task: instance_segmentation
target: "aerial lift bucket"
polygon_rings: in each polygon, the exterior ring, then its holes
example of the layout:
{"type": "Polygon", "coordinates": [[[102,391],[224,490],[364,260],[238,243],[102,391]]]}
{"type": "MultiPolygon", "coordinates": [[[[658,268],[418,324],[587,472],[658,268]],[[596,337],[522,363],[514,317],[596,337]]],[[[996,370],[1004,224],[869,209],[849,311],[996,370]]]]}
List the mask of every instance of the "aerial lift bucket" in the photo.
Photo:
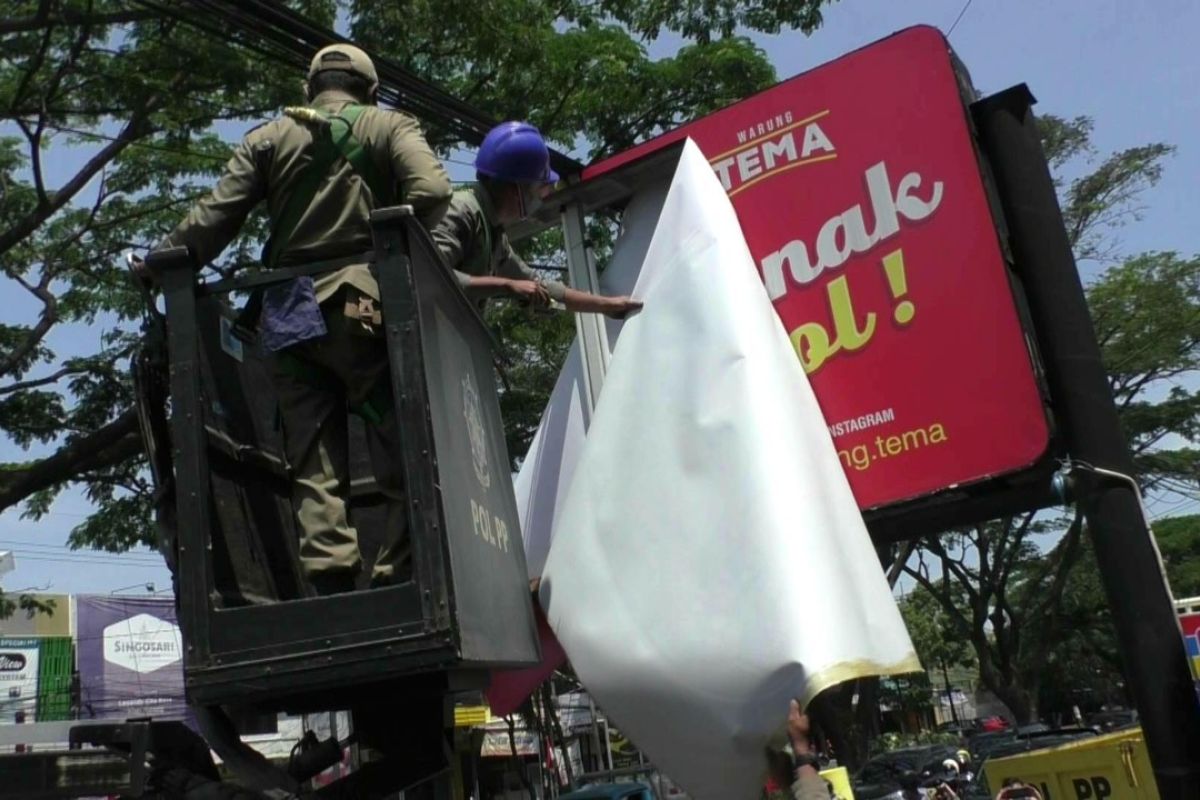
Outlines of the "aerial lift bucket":
{"type": "MultiPolygon", "coordinates": [[[[165,327],[156,327],[166,355],[148,348],[134,364],[142,429],[159,493],[158,516],[163,552],[173,570],[185,650],[185,682],[189,703],[213,712],[219,707],[300,713],[349,708],[357,711],[356,729],[381,751],[411,749],[449,727],[446,698],[454,691],[483,688],[491,669],[533,664],[539,660],[538,643],[494,375],[491,335],[408,207],[377,210],[372,217],[375,273],[379,282],[392,389],[403,445],[400,454],[407,496],[407,528],[413,552],[411,579],[392,586],[319,597],[307,587],[296,563],[297,531],[289,501],[291,472],[282,447],[268,353],[240,320],[227,296],[330,270],[330,264],[313,264],[200,283],[185,248],[156,252],[147,261],[160,280],[165,301],[165,327]],[[378,730],[426,731],[399,739],[378,730]]],[[[386,537],[382,500],[366,459],[362,420],[351,420],[352,516],[367,565],[386,537]]],[[[209,724],[205,736],[228,739],[227,726],[209,724]]]]}

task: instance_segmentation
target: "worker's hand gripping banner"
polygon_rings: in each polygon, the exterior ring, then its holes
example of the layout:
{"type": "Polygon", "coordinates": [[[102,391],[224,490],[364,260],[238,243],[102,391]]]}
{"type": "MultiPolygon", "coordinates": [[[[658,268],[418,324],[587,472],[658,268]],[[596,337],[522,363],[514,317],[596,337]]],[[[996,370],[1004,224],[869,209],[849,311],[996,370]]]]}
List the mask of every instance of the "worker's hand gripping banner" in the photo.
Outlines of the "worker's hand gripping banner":
{"type": "Polygon", "coordinates": [[[700,150],[688,141],[657,220],[633,293],[646,308],[623,325],[593,418],[566,487],[557,486],[552,539],[542,576],[541,601],[551,625],[585,686],[624,733],[697,800],[754,797],[762,783],[765,744],[784,722],[790,697],[808,700],[829,686],[860,676],[907,673],[920,668],[807,378],[759,279],[729,199],[700,150]]]}

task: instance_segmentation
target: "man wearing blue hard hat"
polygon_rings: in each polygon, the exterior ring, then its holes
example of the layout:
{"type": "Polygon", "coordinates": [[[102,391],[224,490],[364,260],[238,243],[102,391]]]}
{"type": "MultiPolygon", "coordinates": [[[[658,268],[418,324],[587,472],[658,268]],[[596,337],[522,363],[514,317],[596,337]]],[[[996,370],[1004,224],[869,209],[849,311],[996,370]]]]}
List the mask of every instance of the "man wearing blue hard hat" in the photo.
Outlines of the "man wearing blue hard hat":
{"type": "Polygon", "coordinates": [[[457,271],[460,284],[470,297],[481,299],[493,296],[508,296],[542,307],[555,300],[571,311],[602,313],[618,319],[641,307],[641,302],[628,297],[605,297],[569,288],[559,281],[543,280],[513,251],[504,227],[524,219],[559,178],[551,168],[549,150],[543,137],[532,124],[510,120],[495,127],[486,136],[476,156],[477,183],[455,193],[447,212],[430,232],[448,265],[457,271]]]}

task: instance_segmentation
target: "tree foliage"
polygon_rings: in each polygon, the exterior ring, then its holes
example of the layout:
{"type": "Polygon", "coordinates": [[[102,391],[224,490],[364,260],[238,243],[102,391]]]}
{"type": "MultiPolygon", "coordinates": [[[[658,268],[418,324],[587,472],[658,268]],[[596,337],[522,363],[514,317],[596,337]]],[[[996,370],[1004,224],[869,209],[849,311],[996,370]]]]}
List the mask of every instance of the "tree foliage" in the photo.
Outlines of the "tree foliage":
{"type": "MultiPolygon", "coordinates": [[[[12,0],[0,27],[0,263],[5,294],[14,309],[0,326],[0,428],[17,457],[0,464],[0,507],[39,518],[66,486],[80,486],[97,511],[73,532],[72,544],[118,551],[152,540],[147,482],[126,373],[142,307],[119,262],[123,250],[151,247],[211,184],[228,155],[232,138],[300,98],[300,74],[213,33],[212,19],[202,31],[132,0],[12,0]]],[[[379,3],[356,0],[289,0],[288,5],[322,24],[344,23],[352,36],[499,118],[530,118],[563,147],[584,158],[614,151],[762,88],[776,78],[765,54],[739,33],[816,29],[825,0],[708,0],[684,5],[638,0],[504,0],[379,3]],[[666,33],[682,43],[670,57],[653,59],[648,48],[666,33]]],[[[498,307],[491,313],[509,358],[503,401],[514,457],[524,453],[574,330],[569,316],[532,320],[516,309],[498,307]]],[[[224,255],[226,264],[254,262],[264,233],[260,218],[224,255]]],[[[553,234],[529,246],[534,261],[562,263],[553,234]]],[[[434,139],[447,155],[456,144],[433,131],[434,139]]],[[[601,248],[609,231],[601,224],[593,233],[601,248]]]]}
{"type": "Polygon", "coordinates": [[[898,605],[914,646],[925,672],[885,679],[881,683],[881,701],[894,709],[904,712],[925,712],[932,707],[935,691],[940,694],[945,688],[944,680],[949,670],[973,666],[975,662],[973,651],[968,641],[954,634],[954,625],[937,599],[924,589],[917,587],[902,598],[898,605]]]}
{"type": "Polygon", "coordinates": [[[1200,514],[1166,518],[1154,522],[1153,529],[1170,585],[1177,599],[1200,597],[1200,514]]]}
{"type": "MultiPolygon", "coordinates": [[[[1056,176],[1065,220],[1078,260],[1095,259],[1107,267],[1087,288],[1088,301],[1123,428],[1135,457],[1138,479],[1145,490],[1197,496],[1200,454],[1193,445],[1200,422],[1200,393],[1191,387],[1200,367],[1200,259],[1167,252],[1143,253],[1113,262],[1115,229],[1140,215],[1140,194],[1158,180],[1171,147],[1156,143],[1098,157],[1092,148],[1090,119],[1042,118],[1043,145],[1056,176]]],[[[945,636],[969,642],[977,659],[981,682],[998,696],[1022,723],[1038,716],[1041,684],[1071,665],[1071,649],[1089,646],[1099,661],[1117,667],[1113,643],[1110,624],[1082,518],[1076,513],[1055,519],[1032,515],[1005,518],[922,540],[915,557],[905,566],[906,574],[936,599],[949,625],[945,636]]]]}
{"type": "MultiPolygon", "coordinates": [[[[735,101],[771,84],[777,76],[763,52],[745,37],[732,35],[735,29],[775,32],[787,27],[809,32],[819,24],[822,0],[736,3],[723,0],[683,5],[624,0],[540,2],[503,0],[386,4],[359,1],[351,4],[354,38],[385,53],[413,71],[440,84],[497,118],[527,118],[563,149],[586,161],[616,152],[675,125],[735,101]],[[670,57],[653,59],[648,48],[664,32],[683,38],[683,45],[670,57]]],[[[576,330],[570,316],[533,315],[505,304],[491,304],[487,319],[497,329],[508,367],[501,373],[501,403],[510,455],[518,462],[528,447],[576,330]]],[[[564,268],[559,234],[553,231],[520,248],[531,262],[564,268]]],[[[588,236],[602,266],[614,238],[612,221],[592,220],[588,236]]]]}
{"type": "Polygon", "coordinates": [[[354,37],[496,117],[528,119],[567,149],[579,148],[586,158],[620,150],[664,128],[734,101],[771,83],[775,72],[762,52],[744,37],[721,34],[739,24],[745,29],[776,31],[784,26],[812,28],[819,23],[822,0],[796,0],[768,3],[708,2],[683,6],[635,0],[537,2],[528,0],[446,0],[442,2],[385,4],[359,0],[352,4],[354,37]],[[647,47],[664,31],[684,38],[684,44],[672,57],[653,60],[647,47]]]}
{"type": "MultiPolygon", "coordinates": [[[[12,313],[0,328],[0,430],[28,457],[0,465],[0,510],[23,504],[24,513],[38,518],[67,484],[79,483],[99,511],[75,531],[74,542],[118,551],[151,539],[146,482],[127,372],[143,302],[120,266],[122,251],[151,245],[162,237],[213,180],[230,150],[216,130],[223,122],[253,119],[299,97],[299,82],[255,56],[122,0],[58,0],[14,3],[5,22],[0,77],[0,192],[0,267],[12,313]]],[[[253,225],[228,258],[248,261],[258,227],[253,225]]],[[[294,4],[306,12],[332,20],[332,4],[316,0],[294,4]]]]}
{"type": "Polygon", "coordinates": [[[51,616],[55,613],[57,605],[56,601],[52,599],[44,599],[35,595],[22,593],[15,597],[0,595],[0,619],[6,619],[19,610],[31,619],[40,614],[51,616]]]}
{"type": "Polygon", "coordinates": [[[917,588],[905,596],[899,604],[900,610],[918,656],[926,670],[931,671],[941,667],[968,667],[974,664],[974,656],[968,641],[951,635],[953,625],[946,612],[937,599],[924,589],[917,588]]]}

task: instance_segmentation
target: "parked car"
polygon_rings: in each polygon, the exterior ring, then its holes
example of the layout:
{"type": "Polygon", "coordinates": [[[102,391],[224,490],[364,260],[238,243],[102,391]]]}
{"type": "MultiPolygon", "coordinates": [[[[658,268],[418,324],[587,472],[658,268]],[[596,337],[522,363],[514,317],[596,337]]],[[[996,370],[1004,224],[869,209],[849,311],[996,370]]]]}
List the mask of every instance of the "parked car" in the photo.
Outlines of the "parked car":
{"type": "Polygon", "coordinates": [[[1069,727],[1071,728],[1051,729],[1016,736],[1006,741],[999,741],[990,749],[986,757],[979,759],[978,769],[986,758],[1000,758],[1030,751],[1055,747],[1085,738],[1095,737],[1099,733],[1096,729],[1083,727],[1069,727]]]}
{"type": "Polygon", "coordinates": [[[1017,734],[1012,730],[1001,730],[999,731],[981,731],[968,737],[967,748],[971,754],[976,770],[981,762],[990,755],[991,750],[1000,744],[1015,739],[1017,734]]]}
{"type": "Polygon", "coordinates": [[[959,773],[945,770],[944,763],[949,760],[958,761],[957,748],[951,745],[928,745],[898,749],[881,754],[870,759],[854,777],[852,782],[855,800],[891,800],[899,797],[902,788],[901,779],[906,776],[915,776],[920,785],[934,785],[938,783],[957,779],[959,773]]]}
{"type": "Polygon", "coordinates": [[[957,722],[948,722],[940,724],[937,728],[937,732],[953,734],[965,739],[979,730],[979,720],[968,720],[957,722]]]}
{"type": "Polygon", "coordinates": [[[972,756],[973,767],[977,772],[986,759],[1055,746],[1066,742],[1097,735],[1100,732],[1098,728],[1073,726],[1053,728],[1041,722],[1002,731],[977,734],[969,739],[968,748],[972,756]]]}
{"type": "Polygon", "coordinates": [[[1137,710],[1125,709],[1113,709],[1090,714],[1085,717],[1086,726],[1097,728],[1105,733],[1134,726],[1138,724],[1137,710]]]}

